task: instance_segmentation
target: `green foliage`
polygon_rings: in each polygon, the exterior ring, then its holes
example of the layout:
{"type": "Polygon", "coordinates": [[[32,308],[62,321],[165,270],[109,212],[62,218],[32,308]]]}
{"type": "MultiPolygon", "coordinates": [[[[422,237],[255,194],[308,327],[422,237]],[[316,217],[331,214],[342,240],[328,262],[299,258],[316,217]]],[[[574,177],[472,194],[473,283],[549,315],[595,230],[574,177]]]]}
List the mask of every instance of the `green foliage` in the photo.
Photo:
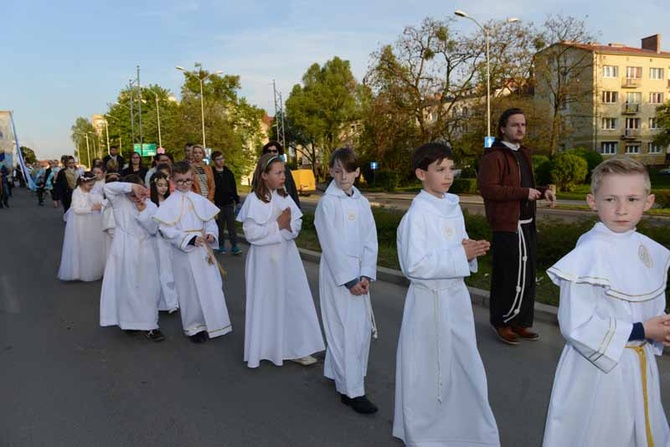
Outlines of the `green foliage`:
{"type": "Polygon", "coordinates": [[[456,194],[462,193],[463,194],[477,194],[478,190],[477,184],[477,180],[473,178],[455,178],[449,190],[449,192],[456,194]]]}
{"type": "Polygon", "coordinates": [[[666,190],[662,190],[655,192],[655,203],[658,207],[665,208],[670,208],[670,191],[666,190]]]}
{"type": "Polygon", "coordinates": [[[666,146],[670,145],[670,101],[668,101],[661,105],[656,108],[656,115],[657,125],[659,128],[653,142],[662,146],[666,146]]]}
{"type": "Polygon", "coordinates": [[[381,186],[384,190],[388,192],[392,192],[396,190],[400,183],[400,176],[398,172],[390,170],[377,170],[374,176],[374,184],[381,186]]]}
{"type": "Polygon", "coordinates": [[[551,172],[552,183],[556,184],[559,190],[571,191],[576,185],[584,182],[587,174],[587,161],[576,155],[565,152],[561,152],[554,157],[551,172]]]}
{"type": "Polygon", "coordinates": [[[592,171],[603,161],[602,155],[596,151],[584,148],[575,148],[567,151],[567,153],[576,155],[584,159],[587,163],[587,175],[585,179],[586,182],[590,182],[591,176],[592,171]]]}
{"type": "Polygon", "coordinates": [[[535,179],[537,185],[547,185],[552,183],[551,175],[551,171],[553,167],[552,162],[550,158],[544,155],[533,155],[532,159],[533,163],[535,179]]]}
{"type": "Polygon", "coordinates": [[[21,146],[20,149],[25,163],[28,164],[36,163],[37,159],[35,152],[30,148],[25,146],[21,146]]]}

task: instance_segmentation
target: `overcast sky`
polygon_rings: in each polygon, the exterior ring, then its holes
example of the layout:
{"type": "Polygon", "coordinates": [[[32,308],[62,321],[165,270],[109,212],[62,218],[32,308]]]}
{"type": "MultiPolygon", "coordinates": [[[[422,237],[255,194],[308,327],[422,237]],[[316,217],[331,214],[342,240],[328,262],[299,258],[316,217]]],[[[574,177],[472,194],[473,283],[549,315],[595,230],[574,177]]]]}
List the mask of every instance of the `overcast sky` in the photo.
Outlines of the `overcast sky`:
{"type": "MultiPolygon", "coordinates": [[[[495,0],[341,0],[337,1],[303,0],[268,1],[264,0],[120,0],[110,1],[88,0],[3,0],[0,12],[0,34],[4,41],[0,47],[3,61],[0,71],[0,110],[13,110],[20,143],[34,149],[40,158],[55,158],[74,151],[69,129],[77,117],[106,112],[108,103],[114,102],[118,93],[135,74],[136,66],[140,64],[142,84],[159,84],[177,95],[184,76],[173,67],[178,64],[192,70],[194,62],[201,62],[206,70],[241,75],[242,96],[273,115],[272,79],[286,98],[294,84],[299,83],[304,72],[314,62],[323,63],[335,56],[351,61],[354,74],[360,81],[367,68],[370,54],[384,44],[394,43],[405,26],[418,26],[425,17],[453,17],[453,10],[462,9],[482,23],[492,19],[514,17],[539,24],[550,14],[571,15],[584,20],[601,43],[618,42],[638,47],[641,37],[659,33],[670,39],[670,23],[667,5],[662,7],[661,0],[595,0],[588,2],[572,0],[522,0],[502,2],[495,0]]],[[[472,22],[462,19],[453,25],[466,34],[477,30],[472,22]]],[[[662,48],[670,50],[670,41],[662,48]]]]}

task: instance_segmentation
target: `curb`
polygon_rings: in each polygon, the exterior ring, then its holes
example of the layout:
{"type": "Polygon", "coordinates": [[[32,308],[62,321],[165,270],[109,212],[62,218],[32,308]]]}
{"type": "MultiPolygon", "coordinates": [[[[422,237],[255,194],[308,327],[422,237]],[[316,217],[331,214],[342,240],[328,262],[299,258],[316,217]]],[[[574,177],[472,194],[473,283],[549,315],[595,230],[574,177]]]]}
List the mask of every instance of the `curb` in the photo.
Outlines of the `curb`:
{"type": "MultiPolygon", "coordinates": [[[[405,276],[401,272],[396,270],[378,266],[377,269],[377,280],[404,286],[409,286],[410,283],[405,276]]],[[[556,307],[541,303],[536,302],[534,315],[535,319],[550,324],[558,326],[557,311],[556,307]]],[[[468,287],[470,294],[472,304],[487,308],[489,307],[490,297],[489,291],[473,287],[468,287]]],[[[319,263],[321,255],[319,252],[301,248],[297,248],[304,261],[319,263]]]]}

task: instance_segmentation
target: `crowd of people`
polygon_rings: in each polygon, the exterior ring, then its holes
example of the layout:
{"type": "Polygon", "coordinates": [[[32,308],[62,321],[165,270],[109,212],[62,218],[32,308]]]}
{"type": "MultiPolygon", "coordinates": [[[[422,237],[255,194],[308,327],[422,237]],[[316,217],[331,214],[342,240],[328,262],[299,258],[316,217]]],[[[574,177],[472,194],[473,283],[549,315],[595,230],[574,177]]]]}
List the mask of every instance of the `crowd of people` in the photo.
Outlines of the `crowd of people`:
{"type": "MultiPolygon", "coordinates": [[[[319,293],[324,339],[305,270],[295,243],[302,226],[302,212],[278,142],[266,144],[254,170],[251,191],[236,215],[239,200],[232,172],[225,167],[224,153],[213,151],[210,164],[205,163],[202,146],[186,146],[184,160],[177,163],[162,153],[151,170],[143,168],[140,155],[133,152],[127,167],[117,173],[124,160],[114,153],[90,172],[77,173],[70,158],[56,175],[53,188],[65,209],[66,228],[59,277],[63,280],[103,280],[100,309],[100,326],[114,326],[157,342],[165,339],[159,328],[159,311],[180,312],[184,334],[197,344],[233,331],[222,286],[222,269],[214,253],[228,252],[222,240],[227,227],[232,254],[240,254],[234,221],[240,222],[249,247],[245,265],[246,301],[243,361],[253,369],[264,359],[280,366],[287,360],[306,366],[318,363],[313,354],[325,350],[324,375],[333,381],[341,402],[361,414],[374,414],[378,409],[364,391],[370,343],[377,330],[369,293],[377,272],[377,234],[370,203],[353,184],[361,172],[357,155],[348,147],[334,151],[329,162],[332,181],[318,202],[314,222],[322,252],[319,270],[319,293]]],[[[528,148],[522,145],[527,126],[521,109],[510,109],[499,118],[498,137],[480,162],[479,184],[493,232],[493,242],[469,239],[458,197],[448,192],[454,178],[454,158],[449,146],[430,142],[412,152],[412,169],[423,187],[398,225],[397,250],[402,271],[409,281],[397,351],[393,435],[410,446],[457,445],[500,446],[497,422],[489,403],[486,373],[478,351],[471,302],[464,279],[477,269],[477,258],[492,250],[491,324],[498,338],[509,346],[541,338],[533,327],[536,200],[556,201],[552,189],[536,187],[528,148]]],[[[545,431],[544,445],[670,445],[670,432],[661,401],[655,356],[670,342],[670,316],[664,315],[669,250],[634,230],[654,200],[646,167],[628,158],[610,158],[594,169],[588,202],[601,221],[580,238],[575,249],[549,269],[548,274],[561,291],[558,323],[567,342],[557,369],[545,431]]]]}

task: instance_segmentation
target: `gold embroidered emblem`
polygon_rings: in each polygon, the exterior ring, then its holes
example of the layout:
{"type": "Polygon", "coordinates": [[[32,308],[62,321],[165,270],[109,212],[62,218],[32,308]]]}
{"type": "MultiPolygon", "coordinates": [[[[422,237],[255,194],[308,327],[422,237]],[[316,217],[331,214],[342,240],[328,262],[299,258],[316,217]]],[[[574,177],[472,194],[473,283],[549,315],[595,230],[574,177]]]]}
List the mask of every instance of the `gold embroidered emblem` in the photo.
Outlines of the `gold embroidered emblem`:
{"type": "Polygon", "coordinates": [[[356,215],[355,211],[351,210],[348,213],[348,218],[351,222],[352,221],[356,219],[356,215]]]}
{"type": "Polygon", "coordinates": [[[640,259],[647,268],[652,268],[653,266],[653,261],[648,250],[645,246],[641,244],[639,247],[638,251],[639,257],[640,259]]]}

